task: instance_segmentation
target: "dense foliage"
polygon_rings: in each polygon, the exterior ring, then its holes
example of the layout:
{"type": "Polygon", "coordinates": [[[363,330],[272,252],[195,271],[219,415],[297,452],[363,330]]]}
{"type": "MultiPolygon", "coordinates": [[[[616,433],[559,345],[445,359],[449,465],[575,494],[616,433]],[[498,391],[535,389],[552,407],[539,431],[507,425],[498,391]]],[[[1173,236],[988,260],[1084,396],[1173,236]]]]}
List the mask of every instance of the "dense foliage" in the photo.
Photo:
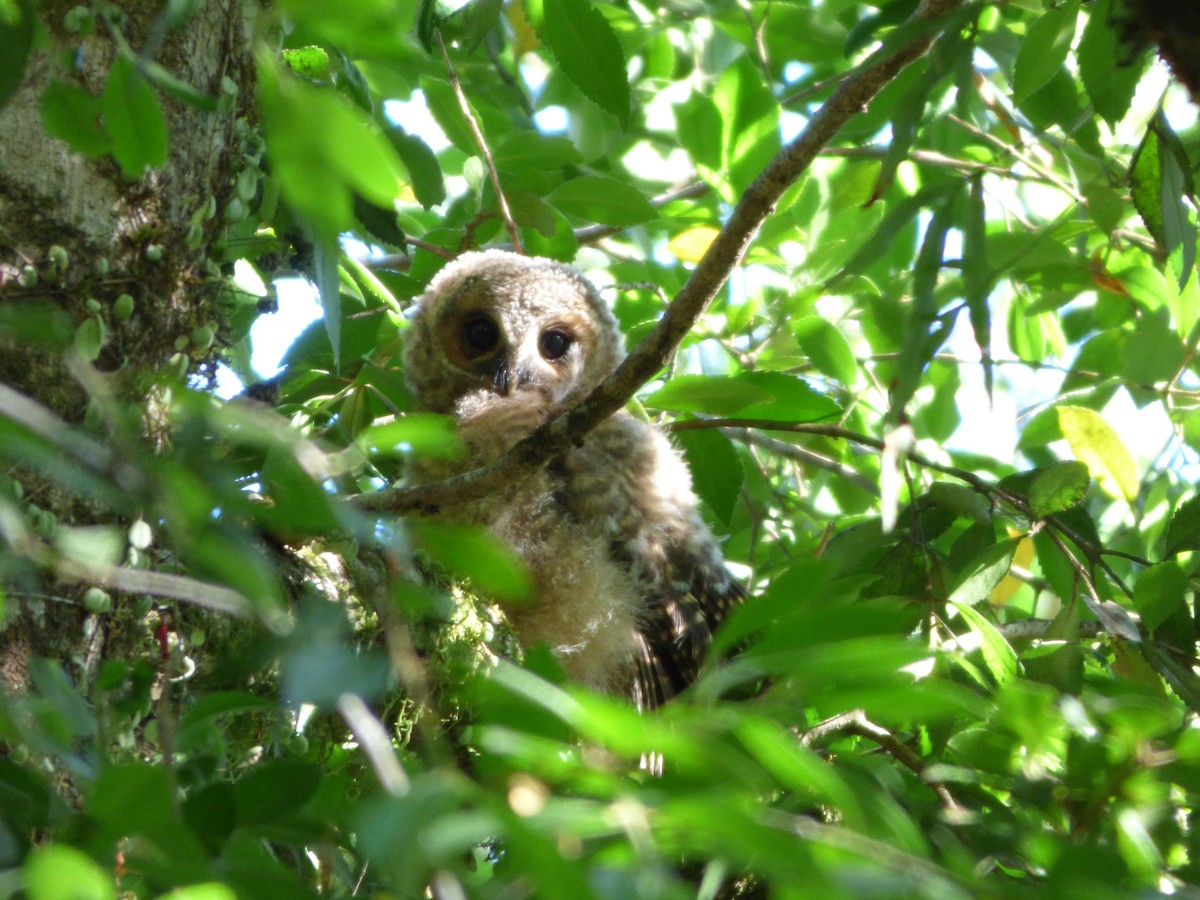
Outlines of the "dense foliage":
{"type": "Polygon", "coordinates": [[[669,3],[475,0],[462,7],[414,0],[282,0],[252,14],[254,98],[228,78],[220,97],[185,83],[154,55],[204,4],[164,3],[143,46],[130,43],[120,5],[64,6],[0,0],[0,100],[8,100],[48,41],[104,41],[114,48],[102,92],[79,86],[67,60],[39,99],[44,131],[133,183],[167,165],[174,108],[228,118],[243,162],[220,197],[196,196],[184,235],[145,235],[139,261],[189,258],[191,318],[161,352],[129,350],[147,294],[54,246],[0,283],[0,354],[28,346],[63,360],[86,397],[81,416],[0,383],[0,573],[7,653],[15,653],[14,622],[48,623],[68,607],[86,613],[76,645],[27,663],[0,698],[0,897],[607,896],[1106,896],[1200,889],[1200,745],[1195,596],[1200,533],[1195,162],[1200,156],[1195,107],[1156,57],[1151,2],[996,0],[669,3]],[[413,408],[397,355],[409,302],[455,251],[518,242],[527,252],[575,262],[603,287],[633,348],[679,296],[715,293],[668,362],[630,401],[661,421],[687,455],[709,519],[752,597],[720,631],[716,654],[691,692],[652,715],[562,682],[544,649],[516,648],[490,598],[521,594],[522,573],[488,536],[424,518],[403,487],[408,460],[457,449],[448,422],[413,408]],[[324,315],[295,341],[278,376],[231,403],[214,400],[208,375],[223,361],[253,383],[251,327],[275,314],[276,279],[301,273],[319,289],[324,315]],[[736,265],[705,264],[759,207],[765,220],[736,265]],[[759,174],[796,148],[820,152],[790,185],[759,174]],[[842,90],[873,80],[865,106],[838,107],[842,90]],[[831,117],[844,124],[831,141],[816,132],[831,117]],[[394,485],[385,505],[362,499],[394,485]]]}

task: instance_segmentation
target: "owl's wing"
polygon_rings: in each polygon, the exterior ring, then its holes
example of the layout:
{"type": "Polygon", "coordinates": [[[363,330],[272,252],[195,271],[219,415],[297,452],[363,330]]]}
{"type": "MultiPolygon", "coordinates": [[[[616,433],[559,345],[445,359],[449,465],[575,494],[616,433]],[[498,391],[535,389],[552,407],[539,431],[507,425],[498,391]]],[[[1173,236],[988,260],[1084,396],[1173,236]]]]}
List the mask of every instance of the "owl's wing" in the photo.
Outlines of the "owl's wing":
{"type": "Polygon", "coordinates": [[[660,592],[648,599],[635,637],[636,663],[633,698],[639,709],[654,709],[681,692],[697,678],[715,630],[733,608],[745,599],[745,588],[722,566],[714,566],[709,559],[691,561],[678,557],[671,564],[671,580],[660,592]]]}
{"type": "Polygon", "coordinates": [[[549,470],[562,480],[557,499],[581,527],[608,541],[612,562],[628,573],[637,595],[636,628],[631,638],[634,658],[633,699],[643,708],[654,708],[685,689],[697,677],[715,630],[731,608],[742,601],[745,591],[726,569],[718,542],[702,518],[684,458],[656,428],[621,411],[603,423],[579,445],[568,452],[549,470]]]}

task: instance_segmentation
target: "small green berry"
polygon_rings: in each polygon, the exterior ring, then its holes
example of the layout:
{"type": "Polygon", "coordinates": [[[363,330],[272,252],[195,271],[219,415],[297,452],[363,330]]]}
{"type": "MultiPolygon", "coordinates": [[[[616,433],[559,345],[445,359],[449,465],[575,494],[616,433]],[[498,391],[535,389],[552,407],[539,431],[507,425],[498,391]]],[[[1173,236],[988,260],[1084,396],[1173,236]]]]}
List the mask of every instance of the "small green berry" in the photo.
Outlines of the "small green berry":
{"type": "Polygon", "coordinates": [[[309,742],[306,736],[299,734],[291,735],[286,744],[287,750],[296,755],[303,755],[309,750],[309,742]]]}
{"type": "Polygon", "coordinates": [[[212,346],[215,336],[215,330],[211,324],[206,324],[196,327],[191,334],[191,343],[200,350],[206,350],[212,346]]]}
{"type": "Polygon", "coordinates": [[[90,314],[97,314],[101,311],[102,307],[99,301],[94,298],[88,298],[85,302],[85,307],[90,314]]]}
{"type": "Polygon", "coordinates": [[[115,321],[122,322],[128,320],[131,316],[134,310],[134,299],[129,293],[123,293],[113,302],[112,314],[115,321]]]}
{"type": "Polygon", "coordinates": [[[82,605],[87,612],[93,614],[102,614],[110,612],[112,608],[112,600],[110,595],[101,588],[93,586],[85,591],[82,598],[82,605]]]}
{"type": "Polygon", "coordinates": [[[247,202],[251,201],[254,197],[257,191],[259,176],[258,170],[250,168],[242,170],[238,177],[236,190],[239,198],[247,202]]]}
{"type": "Polygon", "coordinates": [[[149,524],[144,519],[139,519],[131,524],[128,533],[128,538],[130,545],[139,550],[145,550],[150,546],[153,540],[153,532],[149,524]]]}
{"type": "Polygon", "coordinates": [[[162,258],[163,250],[160,245],[151,243],[147,245],[144,252],[146,260],[153,262],[157,262],[162,258]]]}

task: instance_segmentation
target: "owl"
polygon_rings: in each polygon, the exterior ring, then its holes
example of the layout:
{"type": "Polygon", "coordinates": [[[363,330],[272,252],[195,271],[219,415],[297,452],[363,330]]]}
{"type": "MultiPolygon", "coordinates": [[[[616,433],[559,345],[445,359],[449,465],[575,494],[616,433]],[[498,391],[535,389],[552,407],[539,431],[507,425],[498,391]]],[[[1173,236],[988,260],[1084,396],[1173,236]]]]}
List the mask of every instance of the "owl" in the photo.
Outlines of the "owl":
{"type": "MultiPolygon", "coordinates": [[[[579,443],[533,474],[488,496],[442,512],[447,518],[483,525],[514,549],[528,569],[533,583],[533,600],[505,608],[522,644],[548,643],[569,678],[603,691],[629,696],[642,708],[656,707],[694,681],[716,625],[744,593],[726,569],[718,543],[701,518],[686,462],[660,430],[622,410],[607,419],[579,443]]],[[[624,356],[622,336],[615,319],[594,288],[578,271],[559,262],[495,250],[463,254],[437,274],[420,298],[404,343],[404,371],[412,392],[428,410],[452,415],[468,452],[460,461],[420,463],[413,476],[416,483],[447,477],[494,461],[543,423],[580,401],[615,369],[624,356]]]]}

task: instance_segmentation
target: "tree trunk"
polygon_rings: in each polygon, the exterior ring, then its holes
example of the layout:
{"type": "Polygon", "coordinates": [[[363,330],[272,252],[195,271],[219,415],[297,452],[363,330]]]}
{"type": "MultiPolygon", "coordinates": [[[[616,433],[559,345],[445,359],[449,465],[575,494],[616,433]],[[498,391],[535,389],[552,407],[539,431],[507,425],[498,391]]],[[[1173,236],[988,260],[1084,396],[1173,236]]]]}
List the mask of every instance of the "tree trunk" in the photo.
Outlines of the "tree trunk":
{"type": "MultiPolygon", "coordinates": [[[[71,0],[50,0],[36,9],[43,40],[36,40],[21,84],[0,114],[0,381],[44,405],[70,423],[83,423],[96,384],[124,401],[141,402],[167,366],[182,375],[212,371],[223,319],[217,307],[222,274],[218,256],[242,170],[256,168],[260,155],[251,116],[254,82],[251,23],[241,0],[197,4],[196,14],[176,27],[168,27],[164,4],[151,0],[105,5],[115,12],[80,27],[80,8],[71,0]],[[155,64],[217,103],[215,112],[203,110],[155,90],[170,137],[167,163],[137,179],[128,178],[110,155],[87,158],[47,132],[41,112],[45,87],[55,81],[100,96],[122,42],[135,52],[140,72],[155,64]],[[88,359],[104,377],[87,389],[65,359],[88,359]],[[30,340],[30,328],[41,328],[40,340],[30,340]],[[60,352],[73,342],[78,354],[60,352]]],[[[13,585],[0,635],[0,679],[7,688],[23,688],[33,654],[71,660],[85,670],[114,636],[100,631],[102,620],[81,608],[78,588],[43,584],[0,554],[0,578],[13,585]]],[[[20,487],[9,486],[31,520],[85,525],[105,520],[107,514],[30,470],[5,473],[20,487]]],[[[144,626],[131,638],[145,641],[144,626]]],[[[147,416],[142,431],[154,436],[147,416]]]]}

